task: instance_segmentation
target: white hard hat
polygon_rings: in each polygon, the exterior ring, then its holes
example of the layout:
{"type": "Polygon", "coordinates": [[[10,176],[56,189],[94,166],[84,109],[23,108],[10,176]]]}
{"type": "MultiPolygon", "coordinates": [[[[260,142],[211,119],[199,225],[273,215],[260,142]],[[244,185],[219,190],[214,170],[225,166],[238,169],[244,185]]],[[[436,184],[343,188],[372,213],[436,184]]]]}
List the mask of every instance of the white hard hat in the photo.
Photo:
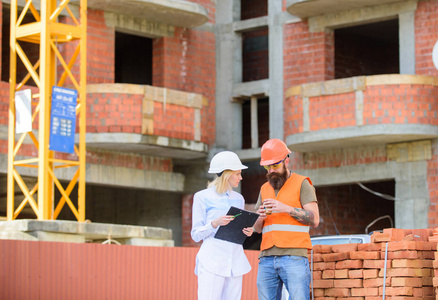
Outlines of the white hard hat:
{"type": "Polygon", "coordinates": [[[220,173],[226,170],[230,170],[235,171],[245,169],[249,168],[248,167],[242,164],[239,158],[234,152],[228,151],[223,151],[218,153],[211,159],[210,166],[208,173],[220,173]]]}

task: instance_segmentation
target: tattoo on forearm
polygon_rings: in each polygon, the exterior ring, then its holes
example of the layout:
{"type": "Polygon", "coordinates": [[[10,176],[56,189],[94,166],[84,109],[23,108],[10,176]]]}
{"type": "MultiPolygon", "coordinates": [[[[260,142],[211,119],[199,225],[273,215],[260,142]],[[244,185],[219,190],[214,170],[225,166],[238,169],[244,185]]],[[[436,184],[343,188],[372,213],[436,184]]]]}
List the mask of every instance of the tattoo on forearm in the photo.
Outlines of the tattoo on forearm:
{"type": "Polygon", "coordinates": [[[307,225],[314,226],[315,224],[315,219],[314,215],[312,211],[307,211],[303,209],[295,208],[290,212],[290,214],[291,216],[301,223],[307,225]]]}

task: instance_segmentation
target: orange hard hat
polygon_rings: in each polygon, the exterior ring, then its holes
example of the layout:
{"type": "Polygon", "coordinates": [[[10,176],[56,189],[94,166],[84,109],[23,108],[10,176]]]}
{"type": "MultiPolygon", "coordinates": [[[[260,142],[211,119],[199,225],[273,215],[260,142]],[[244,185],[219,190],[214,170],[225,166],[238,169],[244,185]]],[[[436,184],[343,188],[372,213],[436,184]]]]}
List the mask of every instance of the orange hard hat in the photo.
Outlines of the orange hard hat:
{"type": "Polygon", "coordinates": [[[279,139],[270,139],[264,143],[261,149],[261,158],[260,165],[263,166],[271,165],[279,162],[286,158],[286,157],[291,151],[286,145],[284,142],[279,139]]]}

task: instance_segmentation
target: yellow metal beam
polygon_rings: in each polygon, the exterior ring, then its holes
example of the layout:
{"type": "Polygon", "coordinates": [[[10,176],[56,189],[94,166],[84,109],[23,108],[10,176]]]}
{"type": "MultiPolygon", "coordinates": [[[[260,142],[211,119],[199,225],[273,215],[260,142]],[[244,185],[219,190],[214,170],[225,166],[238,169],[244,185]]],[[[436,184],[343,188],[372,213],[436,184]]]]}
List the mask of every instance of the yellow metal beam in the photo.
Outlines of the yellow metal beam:
{"type": "MultiPolygon", "coordinates": [[[[65,191],[65,193],[68,197],[69,196],[75,185],[75,182],[78,180],[79,176],[79,168],[74,175],[72,180],[65,191]]],[[[66,198],[62,197],[58,203],[56,208],[55,209],[54,214],[54,218],[56,219],[61,211],[66,201],[66,198]]]]}
{"type": "Polygon", "coordinates": [[[67,67],[64,71],[59,80],[58,85],[62,86],[63,85],[64,85],[66,79],[69,74],[71,74],[71,72],[66,70],[71,70],[80,52],[80,48],[81,44],[79,44],[76,48],[70,61],[67,67]]]}
{"type": "MultiPolygon", "coordinates": [[[[32,198],[25,197],[25,198],[20,204],[14,212],[14,218],[16,218],[28,203],[36,205],[33,196],[38,188],[38,183],[36,183],[32,189],[29,193],[29,194],[32,198]],[[33,202],[30,202],[31,201],[33,202]]],[[[35,209],[34,210],[35,212],[35,209]]]]}
{"type": "Polygon", "coordinates": [[[25,164],[38,163],[38,158],[33,158],[29,159],[17,160],[14,161],[14,165],[21,165],[25,164]]]}
{"type": "Polygon", "coordinates": [[[13,174],[14,178],[21,189],[27,200],[27,203],[28,201],[36,214],[37,214],[38,218],[39,218],[38,212],[39,212],[38,206],[36,203],[35,199],[33,198],[33,194],[31,194],[27,186],[19,174],[15,169],[13,172],[13,174]]]}
{"type": "Polygon", "coordinates": [[[80,59],[80,80],[79,101],[80,105],[79,122],[79,160],[80,164],[79,173],[78,200],[79,222],[85,222],[85,186],[86,144],[85,140],[86,134],[86,76],[87,72],[86,65],[87,33],[87,0],[81,0],[80,13],[81,25],[80,23],[81,33],[80,48],[81,52],[80,59]]]}
{"type": "Polygon", "coordinates": [[[79,221],[79,218],[80,220],[79,213],[75,206],[72,202],[69,196],[64,189],[59,181],[56,177],[51,169],[47,169],[49,170],[49,174],[53,180],[58,189],[62,195],[62,200],[65,200],[73,213],[79,221]]]}

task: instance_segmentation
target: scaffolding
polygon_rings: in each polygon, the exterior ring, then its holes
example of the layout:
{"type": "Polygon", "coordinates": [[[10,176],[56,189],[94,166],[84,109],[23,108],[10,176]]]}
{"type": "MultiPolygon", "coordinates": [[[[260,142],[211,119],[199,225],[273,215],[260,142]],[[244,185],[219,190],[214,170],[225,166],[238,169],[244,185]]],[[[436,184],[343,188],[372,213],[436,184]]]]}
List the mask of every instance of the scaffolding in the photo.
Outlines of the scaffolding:
{"type": "Polygon", "coordinates": [[[19,16],[17,0],[11,0],[10,37],[10,93],[8,139],[7,209],[7,220],[15,220],[26,205],[30,205],[38,220],[56,220],[66,203],[79,222],[85,222],[85,171],[86,149],[85,145],[86,119],[86,62],[87,0],[74,1],[74,8],[80,7],[76,15],[69,6],[69,0],[45,0],[41,0],[39,10],[35,6],[32,0],[26,0],[19,16]],[[52,91],[53,87],[69,88],[77,91],[77,100],[74,113],[78,129],[77,135],[80,139],[74,146],[74,153],[70,155],[50,149],[52,91]],[[30,78],[35,83],[37,92],[32,94],[32,130],[16,135],[16,93],[23,90],[30,78]],[[39,45],[39,60],[33,64],[21,46],[22,41],[39,45]],[[71,168],[73,176],[65,189],[57,177],[56,169],[71,168]],[[25,151],[21,151],[28,136],[37,150],[38,157],[31,157],[24,155],[25,151]],[[37,169],[37,183],[29,188],[21,174],[33,174],[29,168],[37,169]],[[27,74],[21,82],[17,83],[17,57],[24,64],[27,74]],[[15,203],[15,184],[17,184],[25,198],[19,203],[15,203]],[[36,21],[24,24],[23,20],[26,14],[31,14],[36,21]],[[77,201],[71,198],[71,193],[77,184],[77,201]],[[61,194],[59,201],[54,200],[55,186],[61,194]],[[68,61],[62,56],[72,52],[68,61]],[[77,67],[76,60],[79,60],[79,71],[77,67]],[[70,52],[64,49],[75,49],[70,52]],[[65,16],[60,18],[62,12],[65,16]],[[65,23],[60,23],[61,18],[65,23]]]}

